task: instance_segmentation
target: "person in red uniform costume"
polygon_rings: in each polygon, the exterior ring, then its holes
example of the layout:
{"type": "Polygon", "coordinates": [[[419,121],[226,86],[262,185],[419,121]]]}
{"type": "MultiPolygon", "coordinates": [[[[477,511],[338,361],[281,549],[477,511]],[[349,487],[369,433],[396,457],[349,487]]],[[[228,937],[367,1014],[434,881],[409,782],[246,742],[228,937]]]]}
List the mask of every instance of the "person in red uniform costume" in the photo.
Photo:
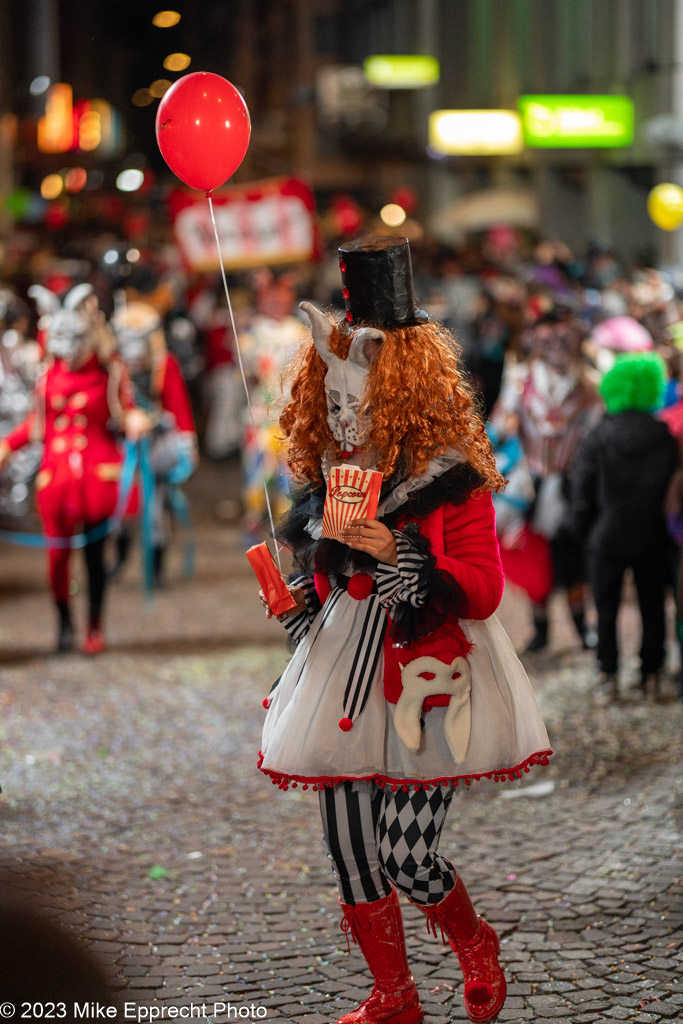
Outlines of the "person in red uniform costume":
{"type": "MultiPolygon", "coordinates": [[[[176,358],[167,348],[160,317],[155,308],[143,301],[128,302],[116,312],[111,322],[119,353],[130,375],[135,405],[148,416],[152,430],[150,460],[155,479],[152,540],[155,583],[160,586],[163,581],[163,562],[168,542],[167,515],[169,482],[179,483],[192,473],[197,464],[197,443],[194,419],[187,387],[176,358]]],[[[124,525],[117,539],[118,561],[113,571],[114,575],[125,562],[130,544],[130,532],[124,525]]]]}
{"type": "Polygon", "coordinates": [[[71,549],[67,540],[82,531],[92,537],[84,548],[89,590],[89,611],[84,653],[99,654],[105,647],[101,621],[106,579],[103,558],[107,519],[113,515],[117,505],[122,459],[115,432],[117,425],[130,440],[137,440],[149,429],[147,418],[134,407],[130,383],[122,361],[105,354],[109,333],[91,286],[83,283],[70,290],[63,301],[43,286],[34,286],[30,292],[43,314],[49,314],[47,333],[47,363],[36,385],[33,407],[28,417],[0,442],[0,465],[31,440],[43,441],[44,452],[36,482],[37,503],[46,536],[56,542],[48,545],[49,581],[57,607],[59,623],[57,649],[65,652],[73,647],[74,633],[69,600],[70,590],[69,565],[71,549]]]}

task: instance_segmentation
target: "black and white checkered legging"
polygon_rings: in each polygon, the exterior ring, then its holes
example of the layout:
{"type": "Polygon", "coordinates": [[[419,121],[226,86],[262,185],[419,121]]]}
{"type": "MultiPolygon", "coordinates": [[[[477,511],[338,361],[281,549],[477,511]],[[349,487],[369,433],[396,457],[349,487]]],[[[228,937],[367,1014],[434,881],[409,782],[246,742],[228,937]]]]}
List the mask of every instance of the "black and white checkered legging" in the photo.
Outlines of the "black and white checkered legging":
{"type": "Polygon", "coordinates": [[[390,893],[392,884],[418,904],[428,905],[440,902],[455,884],[456,871],[452,864],[436,852],[446,813],[452,798],[452,788],[436,787],[426,790],[393,791],[370,782],[347,782],[319,791],[324,834],[343,902],[350,905],[379,900],[390,893]]]}

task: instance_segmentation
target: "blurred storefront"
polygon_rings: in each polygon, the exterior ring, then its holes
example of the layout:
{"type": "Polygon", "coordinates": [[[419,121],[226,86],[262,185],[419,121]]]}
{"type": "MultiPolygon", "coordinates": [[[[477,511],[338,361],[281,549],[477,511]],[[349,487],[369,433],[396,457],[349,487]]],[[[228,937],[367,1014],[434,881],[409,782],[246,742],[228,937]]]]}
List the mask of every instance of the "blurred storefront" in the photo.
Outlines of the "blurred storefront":
{"type": "Polygon", "coordinates": [[[646,197],[652,186],[661,181],[683,182],[683,4],[676,0],[490,0],[397,0],[391,3],[327,3],[325,15],[316,4],[317,60],[334,58],[360,66],[369,53],[420,53],[437,57],[441,71],[439,82],[422,89],[393,89],[383,92],[385,127],[359,125],[353,133],[318,125],[319,150],[335,146],[356,164],[362,158],[375,182],[388,183],[399,175],[419,191],[421,217],[451,236],[459,197],[482,191],[491,195],[491,222],[528,217],[528,190],[536,193],[539,231],[575,244],[590,240],[632,256],[649,253],[666,262],[683,259],[683,245],[678,236],[658,231],[647,216],[646,197]],[[435,109],[517,111],[519,97],[529,94],[624,96],[634,104],[633,142],[615,147],[593,144],[535,148],[526,145],[516,154],[441,155],[427,148],[427,117],[435,109]],[[500,191],[520,191],[520,207],[508,203],[509,215],[500,209],[500,191]],[[336,44],[335,54],[325,53],[324,45],[336,44]]]}
{"type": "Polygon", "coordinates": [[[82,167],[89,177],[82,199],[65,187],[63,201],[77,210],[101,184],[116,193],[117,175],[146,163],[147,183],[156,175],[169,179],[154,142],[155,99],[185,70],[211,70],[233,81],[247,98],[253,125],[250,149],[232,185],[285,176],[308,182],[322,210],[339,208],[340,194],[375,212],[394,199],[397,186],[416,197],[414,220],[445,241],[459,241],[470,231],[505,224],[560,238],[572,245],[594,242],[632,257],[683,262],[683,234],[658,230],[647,215],[646,196],[662,180],[683,184],[683,0],[252,0],[212,0],[178,5],[178,27],[166,30],[151,26],[155,5],[123,5],[112,0],[29,0],[20,5],[0,0],[0,24],[6,44],[0,79],[0,184],[6,196],[23,187],[37,193],[44,175],[82,167]],[[608,146],[596,136],[553,145],[535,145],[526,134],[519,145],[499,146],[486,125],[471,147],[444,151],[430,141],[430,115],[442,111],[519,117],[521,97],[564,98],[569,118],[601,119],[600,103],[583,112],[571,99],[624,97],[633,107],[633,137],[608,146]],[[66,153],[45,153],[35,142],[51,93],[37,91],[40,78],[68,85],[84,133],[66,153]],[[81,144],[97,118],[114,124],[108,147],[81,144]],[[169,71],[165,32],[175,33],[173,47],[192,64],[169,71]]]}
{"type": "MultiPolygon", "coordinates": [[[[298,0],[280,6],[280,18],[288,6],[292,31],[279,45],[297,48],[296,70],[290,82],[280,78],[278,59],[261,68],[262,75],[280,81],[283,109],[254,120],[256,160],[264,124],[272,127],[279,117],[282,128],[279,156],[306,170],[316,189],[363,189],[369,194],[388,193],[398,181],[417,190],[420,219],[453,238],[458,199],[479,191],[492,195],[490,222],[501,221],[500,192],[520,191],[520,206],[528,220],[528,190],[536,195],[539,231],[575,244],[591,241],[616,248],[629,257],[648,255],[662,261],[683,260],[683,240],[655,228],[647,215],[646,200],[650,189],[661,180],[683,183],[683,5],[680,0],[448,0],[298,0]],[[527,94],[621,96],[633,102],[633,140],[613,147],[597,141],[541,148],[524,145],[518,153],[442,155],[428,146],[428,118],[435,109],[518,111],[518,99],[527,94]],[[371,84],[363,74],[364,61],[372,55],[429,55],[439,61],[440,77],[430,84],[371,84]]],[[[256,8],[245,4],[244,21],[255,21],[259,16],[256,8]]],[[[509,222],[520,215],[511,203],[509,222]]]]}

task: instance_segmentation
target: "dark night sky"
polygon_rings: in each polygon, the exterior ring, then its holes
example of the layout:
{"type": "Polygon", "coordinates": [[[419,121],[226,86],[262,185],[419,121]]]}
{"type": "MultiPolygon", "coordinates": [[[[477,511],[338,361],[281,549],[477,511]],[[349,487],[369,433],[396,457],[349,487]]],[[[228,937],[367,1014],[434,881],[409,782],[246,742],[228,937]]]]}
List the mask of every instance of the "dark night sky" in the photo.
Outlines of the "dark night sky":
{"type": "MultiPolygon", "coordinates": [[[[52,76],[72,84],[75,98],[105,98],[123,113],[128,135],[126,148],[148,153],[155,162],[154,125],[156,101],[148,107],[136,108],[130,101],[135,90],[147,87],[156,79],[166,78],[174,82],[181,74],[203,70],[215,72],[235,81],[231,74],[232,55],[238,44],[235,19],[240,0],[180,0],[176,3],[159,0],[60,0],[57,4],[59,29],[52,52],[54,59],[52,76]],[[192,64],[183,72],[169,72],[163,68],[163,59],[171,52],[183,52],[192,56],[192,64]],[[166,29],[156,28],[151,21],[155,12],[171,8],[181,14],[179,25],[166,29]]],[[[35,75],[51,72],[42,66],[39,25],[36,9],[40,7],[41,0],[30,0],[25,5],[13,1],[9,6],[9,17],[14,46],[4,55],[8,65],[11,93],[8,98],[12,109],[23,114],[41,114],[43,100],[30,97],[29,86],[35,75]]]]}
{"type": "MultiPolygon", "coordinates": [[[[72,84],[74,99],[106,99],[121,114],[125,128],[123,153],[108,162],[98,153],[103,169],[111,174],[126,154],[143,153],[154,170],[165,170],[157,147],[154,129],[157,101],[139,108],[130,101],[134,93],[162,77],[174,82],[184,74],[206,70],[223,76],[243,90],[255,128],[258,124],[269,141],[262,147],[266,167],[281,167],[291,156],[282,150],[282,125],[294,107],[305,107],[314,102],[313,89],[301,86],[296,0],[72,0],[0,0],[14,44],[5,55],[7,91],[6,108],[35,120],[44,113],[45,96],[31,97],[29,83],[39,74],[72,84]],[[187,53],[192,59],[187,70],[172,73],[163,68],[164,57],[173,52],[187,53]],[[153,26],[154,14],[163,9],[175,9],[182,17],[176,26],[166,29],[153,26]],[[54,10],[54,31],[40,30],[41,12],[54,10]]],[[[373,36],[385,37],[376,26],[391,23],[392,0],[346,0],[346,4],[310,8],[313,17],[311,45],[316,56],[337,63],[360,63],[373,36]]],[[[46,160],[34,153],[27,156],[33,176],[57,169],[58,159],[46,160]]]]}
{"type": "MultiPolygon", "coordinates": [[[[197,2],[163,3],[158,0],[144,0],[132,3],[115,0],[97,0],[98,20],[102,32],[101,43],[105,50],[113,46],[117,55],[114,61],[103,60],[108,72],[104,82],[99,63],[90,69],[91,76],[104,89],[112,90],[108,96],[124,113],[129,135],[129,147],[151,155],[153,162],[157,161],[157,151],[153,141],[153,126],[157,103],[138,109],[129,101],[135,90],[147,87],[157,78],[166,78],[173,82],[183,74],[194,71],[213,71],[233,80],[231,72],[231,54],[236,41],[231,11],[236,5],[228,0],[201,0],[197,2]],[[176,9],[182,16],[177,26],[166,29],[155,28],[151,20],[159,9],[176,9]],[[187,53],[193,60],[184,72],[169,72],[163,68],[164,57],[173,52],[187,53]]],[[[72,15],[65,13],[65,25],[72,15]]],[[[66,8],[70,10],[71,0],[67,0],[66,8]]]]}

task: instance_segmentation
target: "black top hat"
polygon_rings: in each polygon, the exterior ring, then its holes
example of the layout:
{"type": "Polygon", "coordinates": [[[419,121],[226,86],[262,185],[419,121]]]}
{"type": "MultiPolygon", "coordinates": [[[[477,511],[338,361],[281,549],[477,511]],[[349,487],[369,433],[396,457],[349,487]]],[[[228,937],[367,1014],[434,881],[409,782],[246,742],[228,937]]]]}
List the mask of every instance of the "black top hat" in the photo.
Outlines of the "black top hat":
{"type": "Polygon", "coordinates": [[[364,322],[379,326],[412,326],[427,322],[429,318],[425,312],[415,308],[410,250],[408,239],[394,236],[363,237],[339,247],[339,259],[346,310],[346,319],[351,322],[364,322]]]}

